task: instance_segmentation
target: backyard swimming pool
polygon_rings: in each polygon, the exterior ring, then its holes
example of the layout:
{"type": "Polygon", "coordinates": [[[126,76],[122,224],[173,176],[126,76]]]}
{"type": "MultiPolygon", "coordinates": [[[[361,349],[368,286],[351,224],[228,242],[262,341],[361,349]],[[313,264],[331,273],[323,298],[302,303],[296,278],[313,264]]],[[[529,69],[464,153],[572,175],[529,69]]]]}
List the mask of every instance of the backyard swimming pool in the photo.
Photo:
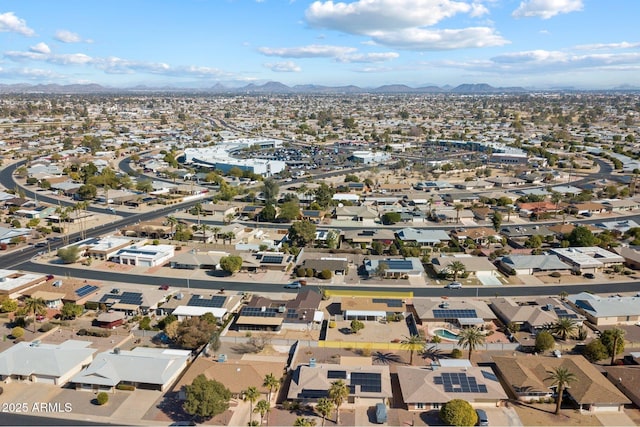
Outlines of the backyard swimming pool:
{"type": "Polygon", "coordinates": [[[443,339],[453,341],[458,341],[459,337],[458,335],[448,330],[444,329],[436,329],[432,332],[436,335],[442,338],[443,339]]]}

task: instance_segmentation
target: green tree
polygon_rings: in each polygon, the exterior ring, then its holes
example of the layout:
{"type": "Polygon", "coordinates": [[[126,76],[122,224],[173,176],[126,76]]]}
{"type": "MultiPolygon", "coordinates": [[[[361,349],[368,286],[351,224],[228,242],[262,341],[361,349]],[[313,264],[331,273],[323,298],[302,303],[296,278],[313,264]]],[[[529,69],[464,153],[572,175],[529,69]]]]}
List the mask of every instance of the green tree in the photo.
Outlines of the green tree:
{"type": "Polygon", "coordinates": [[[15,300],[8,298],[7,298],[3,300],[0,306],[1,307],[0,311],[4,313],[13,312],[17,310],[18,308],[18,302],[15,300]]]}
{"type": "Polygon", "coordinates": [[[230,255],[220,259],[220,267],[225,271],[231,274],[233,274],[241,270],[243,259],[239,256],[230,255]]]}
{"type": "Polygon", "coordinates": [[[333,188],[328,186],[325,182],[321,182],[319,187],[315,191],[315,201],[322,209],[326,209],[330,204],[333,196],[335,192],[333,188]]]}
{"type": "Polygon", "coordinates": [[[265,205],[273,205],[277,202],[279,193],[279,185],[273,178],[268,178],[263,181],[262,189],[263,197],[265,201],[265,205]]]}
{"type": "Polygon", "coordinates": [[[485,336],[481,330],[476,327],[470,327],[462,330],[459,335],[458,344],[464,349],[468,348],[468,359],[471,360],[471,356],[473,351],[485,342],[485,336]]]}
{"type": "Polygon", "coordinates": [[[66,248],[61,248],[57,250],[57,255],[61,260],[64,264],[70,264],[74,263],[78,260],[80,253],[80,247],[76,246],[70,246],[66,248]]]}
{"type": "Polygon", "coordinates": [[[583,356],[592,363],[594,363],[609,357],[609,353],[605,345],[601,341],[600,339],[594,339],[586,345],[583,352],[583,356]]]}
{"type": "Polygon", "coordinates": [[[495,231],[497,232],[499,231],[503,221],[503,217],[501,213],[497,211],[495,211],[492,217],[492,224],[495,231]]]}
{"type": "Polygon", "coordinates": [[[297,202],[293,201],[283,203],[280,207],[280,211],[277,217],[280,220],[289,222],[297,219],[300,215],[300,206],[297,202]]]}
{"type": "Polygon", "coordinates": [[[364,323],[358,320],[355,320],[355,319],[351,321],[350,326],[352,332],[356,334],[365,327],[364,323]]]}
{"type": "Polygon", "coordinates": [[[566,317],[560,317],[552,326],[551,328],[554,334],[564,341],[569,337],[573,336],[578,330],[578,327],[576,321],[570,318],[566,317]]]}
{"type": "Polygon", "coordinates": [[[294,422],[293,425],[295,427],[311,427],[316,425],[315,420],[303,417],[297,417],[294,422]]]}
{"type": "Polygon", "coordinates": [[[576,376],[565,367],[559,366],[551,371],[546,372],[550,375],[544,381],[551,381],[551,386],[556,386],[556,405],[555,414],[559,415],[564,391],[567,386],[576,381],[576,376]]]}
{"type": "Polygon", "coordinates": [[[83,306],[72,303],[66,302],[63,306],[61,310],[61,315],[63,319],[73,319],[83,314],[84,308],[83,306]]]}
{"type": "Polygon", "coordinates": [[[383,213],[382,219],[383,223],[388,225],[392,225],[397,223],[401,221],[401,217],[400,213],[396,212],[388,212],[384,214],[383,213]]]}
{"type": "Polygon", "coordinates": [[[600,339],[603,344],[607,349],[608,353],[611,357],[610,365],[614,365],[616,355],[622,353],[624,350],[625,343],[624,342],[625,331],[621,329],[617,328],[614,328],[605,330],[601,334],[600,339]]]}
{"type": "Polygon", "coordinates": [[[299,247],[305,247],[310,243],[314,241],[316,233],[316,225],[310,221],[305,220],[294,222],[290,227],[288,232],[289,234],[289,238],[294,246],[299,247]]]}
{"type": "Polygon", "coordinates": [[[329,390],[329,398],[333,403],[336,409],[336,424],[340,424],[340,407],[349,396],[349,386],[342,380],[337,380],[332,382],[329,390]]]}
{"type": "Polygon", "coordinates": [[[210,322],[205,319],[197,317],[193,317],[184,320],[177,325],[176,338],[177,344],[183,348],[188,349],[196,349],[208,343],[212,334],[217,328],[216,324],[210,322]]]}
{"type": "Polygon", "coordinates": [[[262,210],[259,215],[260,220],[262,221],[271,222],[276,219],[276,210],[273,204],[267,204],[262,210]]]}
{"type": "MultiPolygon", "coordinates": [[[[36,314],[43,313],[46,311],[46,304],[43,298],[37,298],[27,297],[24,301],[23,309],[27,315],[31,313],[35,320],[36,314]]],[[[34,323],[34,328],[33,332],[35,332],[35,321],[34,323]]]]}
{"type": "Polygon", "coordinates": [[[250,423],[252,422],[253,418],[253,406],[256,401],[257,401],[261,394],[255,386],[249,386],[243,393],[244,397],[242,398],[246,401],[249,401],[250,405],[250,423]]]}
{"type": "Polygon", "coordinates": [[[78,188],[77,193],[80,196],[82,200],[90,200],[95,199],[97,195],[97,191],[98,191],[96,186],[92,184],[85,184],[78,188]]]}
{"type": "Polygon", "coordinates": [[[545,331],[541,331],[536,335],[535,344],[535,350],[540,353],[549,350],[555,346],[555,340],[549,332],[545,331]]]}
{"type": "Polygon", "coordinates": [[[193,380],[192,384],[185,386],[186,395],[186,399],[183,405],[185,412],[191,415],[197,416],[203,419],[208,419],[224,412],[229,408],[229,402],[231,398],[231,392],[220,382],[213,380],[208,380],[202,373],[193,380]]]}
{"type": "Polygon", "coordinates": [[[469,402],[461,399],[454,399],[442,405],[442,406],[439,412],[439,417],[446,425],[453,426],[474,426],[478,420],[477,414],[469,402]]]}
{"type": "Polygon", "coordinates": [[[314,409],[322,416],[322,427],[324,427],[326,418],[330,417],[331,413],[332,413],[334,408],[334,404],[332,400],[328,398],[324,397],[319,399],[317,404],[314,409]]]}
{"type": "Polygon", "coordinates": [[[590,229],[585,226],[576,226],[571,232],[568,237],[571,246],[576,247],[587,247],[596,246],[599,240],[593,234],[590,229]]]}
{"type": "Polygon", "coordinates": [[[408,337],[405,336],[401,343],[402,348],[408,350],[410,354],[410,365],[413,365],[413,359],[415,351],[420,351],[424,348],[425,344],[425,340],[419,335],[412,335],[408,337]]]}

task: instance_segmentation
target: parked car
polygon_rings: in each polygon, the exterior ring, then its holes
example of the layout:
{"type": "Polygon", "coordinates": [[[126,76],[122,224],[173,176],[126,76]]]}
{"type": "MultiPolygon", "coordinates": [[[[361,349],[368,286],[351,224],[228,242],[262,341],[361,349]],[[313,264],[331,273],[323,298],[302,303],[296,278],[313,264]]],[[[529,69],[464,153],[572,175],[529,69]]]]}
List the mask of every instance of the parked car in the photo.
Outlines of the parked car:
{"type": "Polygon", "coordinates": [[[476,412],[478,416],[478,421],[477,425],[480,426],[489,426],[487,415],[485,411],[481,409],[476,409],[476,412]]]}
{"type": "Polygon", "coordinates": [[[462,283],[455,281],[454,281],[445,286],[446,288],[451,289],[461,289],[462,287],[462,283]]]}
{"type": "Polygon", "coordinates": [[[595,279],[595,275],[592,273],[586,273],[582,276],[588,279],[595,279]]]}
{"type": "Polygon", "coordinates": [[[291,282],[293,283],[286,284],[284,287],[287,289],[299,289],[302,287],[301,283],[297,282],[291,282]]]}
{"type": "Polygon", "coordinates": [[[387,409],[385,404],[383,403],[377,403],[375,407],[375,415],[376,423],[381,424],[387,422],[387,409]]]}
{"type": "Polygon", "coordinates": [[[159,287],[160,290],[164,290],[165,291],[169,289],[169,285],[168,284],[164,284],[159,287]]]}
{"type": "Polygon", "coordinates": [[[54,279],[54,275],[50,274],[49,273],[46,277],[46,279],[47,281],[52,280],[54,279]]]}

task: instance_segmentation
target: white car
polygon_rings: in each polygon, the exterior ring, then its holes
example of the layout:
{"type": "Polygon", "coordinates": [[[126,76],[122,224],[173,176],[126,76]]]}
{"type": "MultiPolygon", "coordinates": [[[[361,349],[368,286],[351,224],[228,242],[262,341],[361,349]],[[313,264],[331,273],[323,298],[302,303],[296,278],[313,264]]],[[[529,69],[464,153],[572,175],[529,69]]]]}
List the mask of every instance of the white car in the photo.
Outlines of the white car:
{"type": "Polygon", "coordinates": [[[445,286],[446,288],[451,289],[461,289],[462,287],[462,283],[455,281],[454,281],[445,286]]]}
{"type": "Polygon", "coordinates": [[[286,284],[284,287],[287,289],[300,289],[302,286],[300,282],[291,282],[293,283],[286,284]]]}

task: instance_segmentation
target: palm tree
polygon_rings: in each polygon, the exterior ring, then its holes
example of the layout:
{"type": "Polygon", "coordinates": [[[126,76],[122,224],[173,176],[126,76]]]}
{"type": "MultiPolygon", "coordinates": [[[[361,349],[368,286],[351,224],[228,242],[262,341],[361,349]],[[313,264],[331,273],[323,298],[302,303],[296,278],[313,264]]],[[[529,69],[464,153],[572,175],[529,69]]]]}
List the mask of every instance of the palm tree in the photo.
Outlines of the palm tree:
{"type": "Polygon", "coordinates": [[[250,424],[253,420],[253,404],[257,401],[261,394],[255,386],[252,386],[247,388],[248,389],[244,391],[244,399],[245,401],[249,401],[250,405],[250,424]]]}
{"type": "Polygon", "coordinates": [[[278,390],[280,386],[280,380],[271,373],[266,375],[264,379],[263,386],[268,388],[269,390],[269,395],[268,400],[271,401],[272,393],[274,390],[278,390]]]}
{"type": "Polygon", "coordinates": [[[576,323],[573,319],[566,317],[560,317],[551,327],[552,332],[564,341],[571,336],[577,331],[578,327],[576,323]]]}
{"type": "Polygon", "coordinates": [[[34,319],[34,328],[33,332],[36,333],[35,326],[36,314],[41,312],[46,309],[46,305],[45,301],[41,298],[33,298],[29,297],[24,300],[24,309],[27,315],[29,315],[29,313],[33,313],[34,319]]]}
{"type": "Polygon", "coordinates": [[[271,411],[270,407],[270,403],[266,400],[262,399],[264,400],[257,401],[256,406],[253,410],[253,412],[256,412],[260,414],[260,425],[264,424],[263,423],[263,420],[266,414],[271,411]]]}
{"type": "Polygon", "coordinates": [[[217,245],[218,242],[219,234],[221,230],[221,228],[219,227],[212,227],[211,230],[214,235],[214,238],[217,245]]]}
{"type": "Polygon", "coordinates": [[[171,238],[173,238],[174,234],[174,230],[178,223],[178,219],[176,217],[172,216],[167,216],[167,223],[170,225],[171,229],[171,238]]]}
{"type": "Polygon", "coordinates": [[[328,398],[324,397],[319,399],[317,404],[315,408],[318,413],[322,416],[322,427],[324,427],[326,418],[330,416],[334,408],[334,404],[332,400],[328,398]]]}
{"type": "Polygon", "coordinates": [[[206,246],[207,240],[207,231],[211,229],[212,228],[208,225],[203,223],[199,227],[203,234],[203,242],[206,246]]]}
{"type": "Polygon", "coordinates": [[[460,345],[464,348],[468,347],[469,351],[468,358],[470,361],[473,350],[483,344],[485,340],[485,336],[479,328],[475,327],[470,327],[462,330],[459,335],[458,345],[460,345]]]}
{"type": "Polygon", "coordinates": [[[413,359],[415,350],[416,351],[422,350],[424,348],[425,342],[421,336],[417,335],[411,335],[410,337],[406,337],[401,343],[401,347],[408,350],[410,353],[410,365],[413,365],[413,359]]]}
{"type": "Polygon", "coordinates": [[[564,390],[572,382],[576,381],[577,377],[571,372],[566,368],[562,366],[559,366],[551,371],[546,372],[550,375],[544,381],[552,381],[551,386],[557,386],[556,409],[554,414],[559,415],[561,406],[564,390]]]}
{"type": "Polygon", "coordinates": [[[562,301],[565,301],[568,296],[569,296],[568,292],[564,291],[561,291],[559,294],[560,297],[562,301]]]}
{"type": "Polygon", "coordinates": [[[448,267],[448,271],[453,274],[453,280],[455,281],[457,278],[459,273],[463,273],[466,269],[465,264],[460,261],[453,261],[448,267]]]}
{"type": "Polygon", "coordinates": [[[621,329],[618,328],[614,328],[610,330],[611,338],[613,338],[613,344],[611,350],[611,358],[610,365],[614,365],[617,349],[618,343],[624,339],[625,331],[621,329]]]}
{"type": "Polygon", "coordinates": [[[337,380],[332,382],[329,391],[329,398],[335,406],[336,410],[336,424],[340,424],[340,407],[344,402],[348,398],[350,390],[348,385],[342,380],[337,380]]]}
{"type": "Polygon", "coordinates": [[[308,427],[315,426],[315,420],[306,418],[304,417],[297,417],[294,422],[293,425],[295,427],[308,427]]]}
{"type": "Polygon", "coordinates": [[[460,210],[461,212],[464,208],[464,205],[462,204],[456,204],[455,203],[454,208],[456,212],[456,222],[459,223],[460,221],[460,210]]]}

